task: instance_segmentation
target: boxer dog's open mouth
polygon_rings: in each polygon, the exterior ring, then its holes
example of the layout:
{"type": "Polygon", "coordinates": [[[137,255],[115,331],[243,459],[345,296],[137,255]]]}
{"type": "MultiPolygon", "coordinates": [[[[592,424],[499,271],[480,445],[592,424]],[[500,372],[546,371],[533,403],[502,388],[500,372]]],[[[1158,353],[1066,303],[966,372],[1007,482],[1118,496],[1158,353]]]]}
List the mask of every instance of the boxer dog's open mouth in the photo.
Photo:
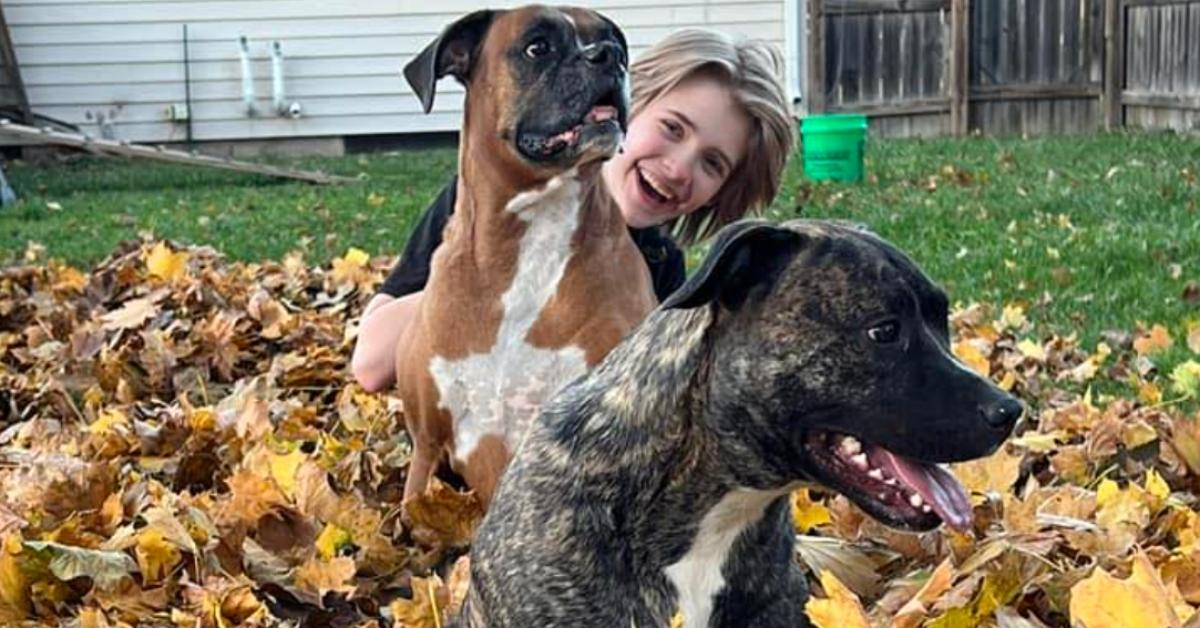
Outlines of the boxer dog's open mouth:
{"type": "Polygon", "coordinates": [[[847,434],[813,430],[806,435],[804,449],[816,480],[844,495],[873,517],[893,527],[917,531],[930,530],[942,523],[960,532],[969,531],[972,521],[972,509],[965,490],[956,478],[942,465],[903,457],[880,446],[864,442],[847,434]]]}
{"type": "Polygon", "coordinates": [[[579,149],[599,140],[606,141],[611,145],[610,149],[614,150],[619,139],[626,129],[627,109],[624,95],[616,88],[600,95],[582,114],[563,125],[553,127],[549,130],[537,129],[522,129],[517,132],[517,148],[524,157],[535,162],[544,162],[575,158],[579,149]]]}

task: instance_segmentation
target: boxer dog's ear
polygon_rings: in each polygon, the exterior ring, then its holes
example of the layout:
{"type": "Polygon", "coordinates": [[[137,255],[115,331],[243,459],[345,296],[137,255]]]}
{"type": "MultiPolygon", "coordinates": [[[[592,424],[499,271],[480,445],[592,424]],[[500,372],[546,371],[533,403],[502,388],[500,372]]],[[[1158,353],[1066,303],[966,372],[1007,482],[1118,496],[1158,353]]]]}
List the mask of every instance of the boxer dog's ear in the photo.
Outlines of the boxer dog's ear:
{"type": "Polygon", "coordinates": [[[466,85],[479,53],[479,48],[496,14],[494,10],[481,10],[470,13],[446,27],[442,33],[405,66],[404,75],[421,102],[425,113],[431,112],[436,91],[436,80],[450,74],[466,85]]]}
{"type": "Polygon", "coordinates": [[[803,245],[804,235],[762,220],[743,220],[728,226],[720,231],[710,251],[696,272],[661,304],[662,309],[688,309],[711,303],[717,303],[729,310],[737,309],[753,295],[771,287],[777,277],[803,245]]]}

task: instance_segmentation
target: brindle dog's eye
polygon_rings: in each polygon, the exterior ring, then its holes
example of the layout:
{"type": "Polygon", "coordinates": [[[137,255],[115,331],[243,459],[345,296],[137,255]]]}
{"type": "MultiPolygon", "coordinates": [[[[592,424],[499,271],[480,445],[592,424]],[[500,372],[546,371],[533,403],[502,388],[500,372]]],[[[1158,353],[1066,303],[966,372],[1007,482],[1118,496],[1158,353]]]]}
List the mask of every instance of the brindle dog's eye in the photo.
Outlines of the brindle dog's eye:
{"type": "Polygon", "coordinates": [[[544,39],[540,38],[534,40],[527,45],[525,49],[526,56],[532,59],[536,59],[545,56],[551,52],[551,45],[544,39]]]}
{"type": "Polygon", "coordinates": [[[886,322],[868,329],[867,334],[869,339],[878,344],[888,344],[896,342],[899,338],[899,325],[894,322],[886,322]]]}

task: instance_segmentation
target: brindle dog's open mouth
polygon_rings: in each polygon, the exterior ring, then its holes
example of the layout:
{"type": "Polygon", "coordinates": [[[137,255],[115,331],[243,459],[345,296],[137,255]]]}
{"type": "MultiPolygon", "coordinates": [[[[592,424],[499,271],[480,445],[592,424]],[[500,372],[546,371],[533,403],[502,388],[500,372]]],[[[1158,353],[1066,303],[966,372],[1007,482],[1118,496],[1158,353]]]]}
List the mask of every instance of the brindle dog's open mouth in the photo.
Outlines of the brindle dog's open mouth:
{"type": "Polygon", "coordinates": [[[543,133],[528,131],[520,133],[518,143],[521,152],[535,161],[544,161],[554,158],[568,149],[578,146],[582,140],[608,133],[624,132],[626,128],[623,98],[617,92],[610,92],[601,96],[578,121],[557,132],[543,133]]]}
{"type": "Polygon", "coordinates": [[[963,533],[971,528],[972,509],[965,490],[954,476],[943,466],[903,457],[877,445],[865,443],[848,434],[813,430],[807,435],[805,447],[819,475],[818,480],[848,497],[870,515],[889,525],[909,530],[930,530],[942,523],[963,533]]]}

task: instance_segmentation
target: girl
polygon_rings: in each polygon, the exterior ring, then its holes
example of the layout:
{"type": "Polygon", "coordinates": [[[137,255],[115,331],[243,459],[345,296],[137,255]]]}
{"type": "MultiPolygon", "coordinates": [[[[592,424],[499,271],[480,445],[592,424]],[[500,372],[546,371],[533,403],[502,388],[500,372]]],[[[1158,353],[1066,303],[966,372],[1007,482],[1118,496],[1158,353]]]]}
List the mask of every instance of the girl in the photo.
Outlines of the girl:
{"type": "MultiPolygon", "coordinates": [[[[681,247],[705,239],[725,225],[751,213],[758,213],[773,200],[795,138],[791,110],[783,80],[782,55],[767,43],[735,39],[715,31],[690,29],[675,32],[645,52],[630,68],[632,88],[630,122],[622,149],[602,166],[602,181],[616,202],[650,270],[656,294],[661,301],[684,281],[685,269],[681,247]],[[664,230],[677,234],[674,241],[664,230]]],[[[352,360],[352,373],[365,390],[373,392],[392,385],[394,377],[394,353],[397,341],[417,310],[429,272],[429,263],[453,208],[456,182],[452,179],[421,218],[398,263],[364,311],[352,360]]]]}

